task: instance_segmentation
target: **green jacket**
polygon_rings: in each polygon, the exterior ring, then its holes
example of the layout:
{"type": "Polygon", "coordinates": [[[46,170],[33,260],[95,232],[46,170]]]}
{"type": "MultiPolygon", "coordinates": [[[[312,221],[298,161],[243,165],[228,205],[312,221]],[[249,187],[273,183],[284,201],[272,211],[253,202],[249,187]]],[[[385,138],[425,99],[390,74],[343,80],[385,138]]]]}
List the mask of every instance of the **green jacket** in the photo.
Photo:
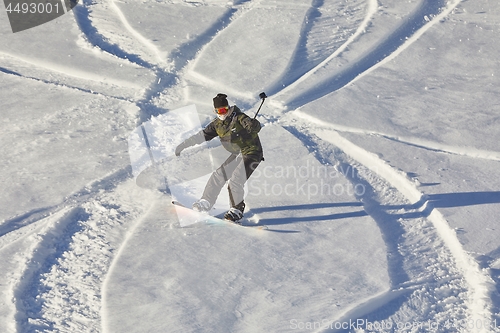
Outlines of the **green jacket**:
{"type": "Polygon", "coordinates": [[[253,157],[257,160],[261,159],[263,155],[262,146],[258,134],[262,126],[259,121],[251,118],[240,110],[237,106],[233,106],[229,109],[233,112],[223,121],[218,118],[216,118],[201,131],[193,136],[184,141],[183,145],[187,147],[207,141],[209,141],[216,137],[219,137],[224,148],[231,153],[236,154],[248,155],[253,157]]]}

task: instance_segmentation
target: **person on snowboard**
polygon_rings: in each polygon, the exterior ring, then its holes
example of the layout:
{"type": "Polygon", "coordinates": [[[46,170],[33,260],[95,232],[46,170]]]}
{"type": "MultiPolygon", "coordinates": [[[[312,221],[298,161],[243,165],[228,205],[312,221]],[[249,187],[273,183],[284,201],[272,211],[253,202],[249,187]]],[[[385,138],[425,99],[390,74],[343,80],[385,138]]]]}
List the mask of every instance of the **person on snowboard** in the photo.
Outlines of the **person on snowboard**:
{"type": "Polygon", "coordinates": [[[180,156],[181,151],[191,146],[211,140],[218,136],[224,148],[231,154],[221,166],[213,172],[204,190],[202,197],[192,205],[195,211],[207,212],[213,207],[222,188],[227,181],[231,208],[225,213],[224,218],[235,222],[241,220],[245,208],[244,197],[244,184],[263,159],[263,149],[258,134],[261,128],[261,124],[258,120],[250,118],[235,105],[230,107],[225,94],[219,93],[213,99],[214,111],[217,117],[198,133],[187,139],[176,148],[175,155],[180,156]]]}

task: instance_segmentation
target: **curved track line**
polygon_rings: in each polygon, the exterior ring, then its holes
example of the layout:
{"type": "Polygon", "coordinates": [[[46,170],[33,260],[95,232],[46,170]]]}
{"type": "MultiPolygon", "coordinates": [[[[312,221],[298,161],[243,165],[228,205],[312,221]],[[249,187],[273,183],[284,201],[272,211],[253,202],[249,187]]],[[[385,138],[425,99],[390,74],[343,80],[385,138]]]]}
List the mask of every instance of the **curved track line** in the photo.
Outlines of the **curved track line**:
{"type": "MultiPolygon", "coordinates": [[[[141,89],[141,86],[134,82],[110,78],[105,76],[80,70],[72,67],[71,68],[41,60],[28,58],[21,56],[14,56],[5,52],[0,52],[0,56],[5,56],[25,63],[37,68],[41,68],[53,72],[80,79],[102,83],[103,82],[109,83],[120,87],[137,89],[141,89]]],[[[32,79],[47,83],[53,83],[48,81],[24,76],[18,73],[9,71],[7,68],[3,73],[15,75],[32,79]]],[[[67,86],[73,89],[77,89],[86,92],[85,89],[67,86]]],[[[56,85],[62,85],[61,83],[56,85]]]]}
{"type": "Polygon", "coordinates": [[[231,23],[245,15],[246,11],[242,13],[237,17],[234,16],[243,9],[249,11],[256,6],[253,1],[248,4],[245,2],[242,4],[228,10],[224,14],[222,19],[223,25],[219,27],[218,31],[213,35],[211,40],[207,41],[201,48],[200,46],[198,53],[193,58],[189,64],[186,69],[188,73],[194,72],[193,70],[196,66],[199,60],[209,45],[218,37],[219,37],[222,32],[229,27],[231,23]]]}
{"type": "Polygon", "coordinates": [[[244,101],[249,102],[254,102],[255,98],[253,94],[249,93],[250,92],[243,93],[235,89],[228,85],[223,84],[217,81],[211,79],[199,73],[192,70],[189,70],[186,74],[186,76],[204,84],[211,87],[216,87],[220,90],[230,94],[232,98],[236,97],[244,101]]]}
{"type": "MultiPolygon", "coordinates": [[[[113,190],[127,179],[131,177],[131,167],[127,166],[90,183],[85,186],[80,190],[69,195],[61,203],[51,206],[37,208],[25,213],[3,221],[0,226],[0,237],[2,238],[12,233],[17,232],[25,228],[31,228],[32,225],[51,216],[67,209],[74,209],[86,202],[94,200],[102,190],[113,190]]],[[[0,250],[10,244],[8,242],[1,245],[0,250]]]]}
{"type": "Polygon", "coordinates": [[[92,0],[83,0],[81,6],[76,6],[73,10],[74,16],[79,29],[82,33],[84,40],[94,47],[98,48],[104,52],[144,68],[151,69],[153,66],[140,58],[140,56],[126,52],[115,44],[111,44],[94,26],[90,18],[90,13],[89,8],[92,4],[92,0]]]}
{"type": "MultiPolygon", "coordinates": [[[[395,326],[404,322],[434,322],[444,327],[446,319],[458,322],[466,319],[469,301],[463,297],[469,295],[467,283],[463,282],[463,275],[455,263],[453,256],[433,226],[428,217],[430,212],[419,205],[409,205],[407,197],[387,181],[365,166],[356,161],[346,152],[318,137],[316,126],[303,127],[304,123],[296,121],[287,129],[305,144],[311,153],[324,165],[335,164],[337,171],[341,174],[354,186],[361,186],[364,190],[356,194],[356,198],[363,204],[364,210],[378,225],[386,246],[388,271],[390,284],[390,289],[354,304],[333,319],[323,333],[346,332],[347,330],[335,329],[340,325],[363,322],[391,323],[395,326]],[[441,292],[444,288],[451,294],[457,295],[459,299],[447,308],[440,308],[438,312],[427,312],[414,304],[437,304],[449,302],[448,295],[441,292]],[[298,130],[292,126],[299,126],[302,130],[298,130]]],[[[326,135],[331,132],[325,131],[326,135]]]]}
{"type": "Polygon", "coordinates": [[[285,103],[289,109],[294,109],[314,101],[333,92],[341,89],[353,82],[360,76],[364,76],[372,68],[388,61],[395,57],[421,37],[423,33],[452,11],[458,4],[461,0],[454,0],[453,3],[443,6],[442,1],[426,0],[422,0],[421,3],[413,13],[398,27],[388,36],[379,42],[376,46],[360,56],[360,58],[339,72],[327,76],[323,79],[318,79],[312,86],[296,94],[285,103]],[[429,21],[429,16],[435,17],[429,21]]]}
{"type": "MultiPolygon", "coordinates": [[[[349,307],[339,315],[335,321],[335,323],[345,323],[356,322],[358,318],[362,318],[368,314],[371,313],[393,301],[400,297],[404,296],[412,291],[413,288],[400,288],[402,289],[384,291],[378,294],[371,297],[360,304],[355,304],[349,307]]],[[[325,333],[335,333],[341,331],[336,329],[334,324],[330,324],[328,329],[322,330],[318,332],[325,333]]],[[[342,330],[343,333],[346,330],[342,330]]]]}
{"type": "Polygon", "coordinates": [[[103,280],[101,290],[101,327],[102,333],[113,332],[112,328],[109,325],[107,321],[108,316],[105,306],[107,302],[107,289],[110,277],[112,275],[118,260],[126,247],[127,242],[129,241],[134,234],[136,230],[149,215],[153,211],[156,206],[157,202],[152,201],[150,206],[148,210],[143,214],[141,218],[136,221],[126,233],[123,241],[120,245],[112,259],[108,269],[103,280]]]}
{"type": "Polygon", "coordinates": [[[143,36],[131,26],[123,13],[118,6],[114,0],[111,0],[110,3],[114,11],[115,12],[125,28],[139,41],[155,54],[156,57],[159,64],[164,64],[166,63],[165,59],[166,53],[159,50],[154,43],[149,40],[143,36]]]}
{"type": "Polygon", "coordinates": [[[438,15],[433,18],[429,23],[425,25],[414,33],[410,38],[397,49],[392,53],[381,61],[365,71],[352,80],[350,83],[354,83],[354,82],[368,74],[374,70],[384,65],[395,58],[410,46],[416,41],[435,24],[443,19],[453,11],[459,4],[463,0],[453,0],[450,4],[449,2],[446,8],[438,15]]]}
{"type": "MultiPolygon", "coordinates": [[[[189,80],[194,78],[196,82],[201,82],[213,88],[217,87],[239,98],[242,102],[252,103],[256,99],[251,93],[241,93],[226,85],[216,82],[194,70],[197,64],[203,56],[206,50],[211,44],[216,39],[227,29],[229,28],[231,24],[245,16],[249,12],[260,4],[261,0],[254,1],[250,0],[245,0],[240,3],[233,6],[224,13],[216,30],[211,36],[211,39],[206,41],[198,50],[195,56],[193,56],[190,62],[185,65],[182,80],[186,88],[184,90],[184,97],[189,100],[189,96],[187,88],[189,80]]],[[[208,30],[212,30],[215,28],[213,27],[208,30]]]]}
{"type": "Polygon", "coordinates": [[[47,272],[58,257],[64,253],[71,242],[71,237],[78,229],[74,222],[83,216],[81,208],[64,208],[52,216],[47,217],[47,221],[44,225],[40,234],[34,234],[30,235],[35,241],[31,251],[31,257],[27,260],[24,270],[14,291],[15,301],[17,310],[15,317],[18,331],[34,331],[42,325],[44,326],[49,323],[42,324],[38,322],[42,306],[42,302],[36,297],[43,288],[42,284],[43,274],[47,272]]]}
{"type": "MultiPolygon", "coordinates": [[[[169,67],[169,69],[164,69],[160,66],[142,59],[140,55],[131,54],[121,49],[119,45],[109,43],[93,24],[90,18],[90,12],[89,8],[93,3],[89,0],[84,0],[82,6],[77,6],[74,11],[76,20],[79,28],[86,41],[91,45],[115,57],[126,60],[131,63],[154,72],[155,76],[150,85],[145,90],[143,97],[137,101],[128,101],[137,105],[140,110],[138,124],[148,120],[152,116],[166,112],[154,104],[153,100],[159,93],[176,84],[176,75],[167,71],[173,66],[167,60],[163,60],[161,52],[148,40],[132,28],[121,11],[116,4],[114,4],[116,13],[129,32],[156,55],[162,65],[169,67]]],[[[142,86],[138,89],[143,90],[142,86]]]]}
{"type": "Polygon", "coordinates": [[[281,90],[277,92],[274,96],[277,97],[293,89],[301,83],[306,80],[323,67],[333,59],[346,50],[348,46],[356,40],[359,36],[365,32],[373,16],[377,12],[378,0],[368,0],[367,11],[364,19],[361,24],[353,35],[333,53],[320,63],[297,79],[297,80],[281,90]]]}
{"type": "Polygon", "coordinates": [[[460,147],[434,142],[428,140],[417,138],[396,136],[376,131],[365,130],[329,123],[316,118],[298,110],[292,111],[293,117],[297,117],[321,127],[325,129],[330,129],[339,132],[368,135],[374,135],[394,141],[409,145],[428,150],[473,158],[479,158],[494,161],[500,161],[500,152],[476,149],[472,147],[460,147]]]}
{"type": "MultiPolygon", "coordinates": [[[[490,290],[492,290],[492,282],[490,278],[482,273],[478,265],[467,253],[463,248],[454,230],[449,227],[448,223],[441,213],[427,203],[432,212],[427,217],[433,224],[439,235],[448,248],[456,262],[457,267],[462,271],[465,280],[468,286],[469,296],[469,307],[471,320],[482,322],[491,322],[492,316],[490,306],[487,301],[490,299],[490,290]]],[[[336,146],[347,154],[352,158],[388,182],[397,189],[413,203],[425,201],[425,195],[416,188],[416,187],[406,176],[394,169],[376,155],[365,150],[344,138],[336,130],[316,130],[315,133],[319,138],[336,146]]],[[[319,124],[325,123],[317,118],[314,123],[319,124]]],[[[315,119],[309,115],[308,120],[315,119]]],[[[482,330],[476,332],[486,332],[486,329],[482,330]]]]}
{"type": "Polygon", "coordinates": [[[31,80],[40,83],[57,87],[61,88],[65,88],[69,89],[83,93],[92,95],[101,96],[115,100],[128,102],[133,103],[133,101],[124,97],[116,96],[109,95],[104,93],[96,92],[90,89],[81,88],[76,86],[69,85],[37,78],[36,77],[28,76],[18,73],[2,67],[0,67],[0,72],[9,75],[13,76],[27,80],[31,80]]]}

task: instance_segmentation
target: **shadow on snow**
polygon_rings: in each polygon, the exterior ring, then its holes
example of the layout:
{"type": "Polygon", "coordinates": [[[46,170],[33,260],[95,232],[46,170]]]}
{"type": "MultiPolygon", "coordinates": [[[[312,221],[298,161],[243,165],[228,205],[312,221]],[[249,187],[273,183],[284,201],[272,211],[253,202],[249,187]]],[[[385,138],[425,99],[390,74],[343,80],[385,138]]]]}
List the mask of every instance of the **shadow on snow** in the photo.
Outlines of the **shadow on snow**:
{"type": "MultiPolygon", "coordinates": [[[[301,222],[326,221],[365,216],[369,215],[363,210],[359,211],[342,213],[336,213],[324,215],[318,215],[290,217],[274,218],[265,218],[260,220],[260,223],[267,225],[280,225],[301,222]]],[[[351,207],[362,206],[362,203],[358,202],[347,202],[345,203],[318,203],[314,204],[292,205],[288,206],[266,207],[252,209],[250,213],[257,214],[268,212],[282,211],[295,210],[306,211],[318,209],[342,207],[351,207]]]]}

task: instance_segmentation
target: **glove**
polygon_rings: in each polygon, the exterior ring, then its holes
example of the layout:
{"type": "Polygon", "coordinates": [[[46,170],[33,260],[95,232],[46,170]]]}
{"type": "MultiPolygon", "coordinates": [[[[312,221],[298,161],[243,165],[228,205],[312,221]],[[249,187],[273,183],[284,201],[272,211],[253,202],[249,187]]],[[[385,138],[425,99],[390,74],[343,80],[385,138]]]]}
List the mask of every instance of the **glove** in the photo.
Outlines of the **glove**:
{"type": "Polygon", "coordinates": [[[184,142],[182,143],[176,147],[175,151],[175,155],[178,156],[180,156],[180,154],[186,147],[187,149],[187,147],[184,142]]]}
{"type": "Polygon", "coordinates": [[[262,126],[260,122],[256,119],[251,119],[251,124],[252,132],[258,133],[259,132],[260,132],[262,126]]]}
{"type": "Polygon", "coordinates": [[[257,119],[249,118],[243,119],[241,123],[246,130],[250,133],[257,133],[259,132],[261,128],[261,124],[260,123],[257,119]]]}

